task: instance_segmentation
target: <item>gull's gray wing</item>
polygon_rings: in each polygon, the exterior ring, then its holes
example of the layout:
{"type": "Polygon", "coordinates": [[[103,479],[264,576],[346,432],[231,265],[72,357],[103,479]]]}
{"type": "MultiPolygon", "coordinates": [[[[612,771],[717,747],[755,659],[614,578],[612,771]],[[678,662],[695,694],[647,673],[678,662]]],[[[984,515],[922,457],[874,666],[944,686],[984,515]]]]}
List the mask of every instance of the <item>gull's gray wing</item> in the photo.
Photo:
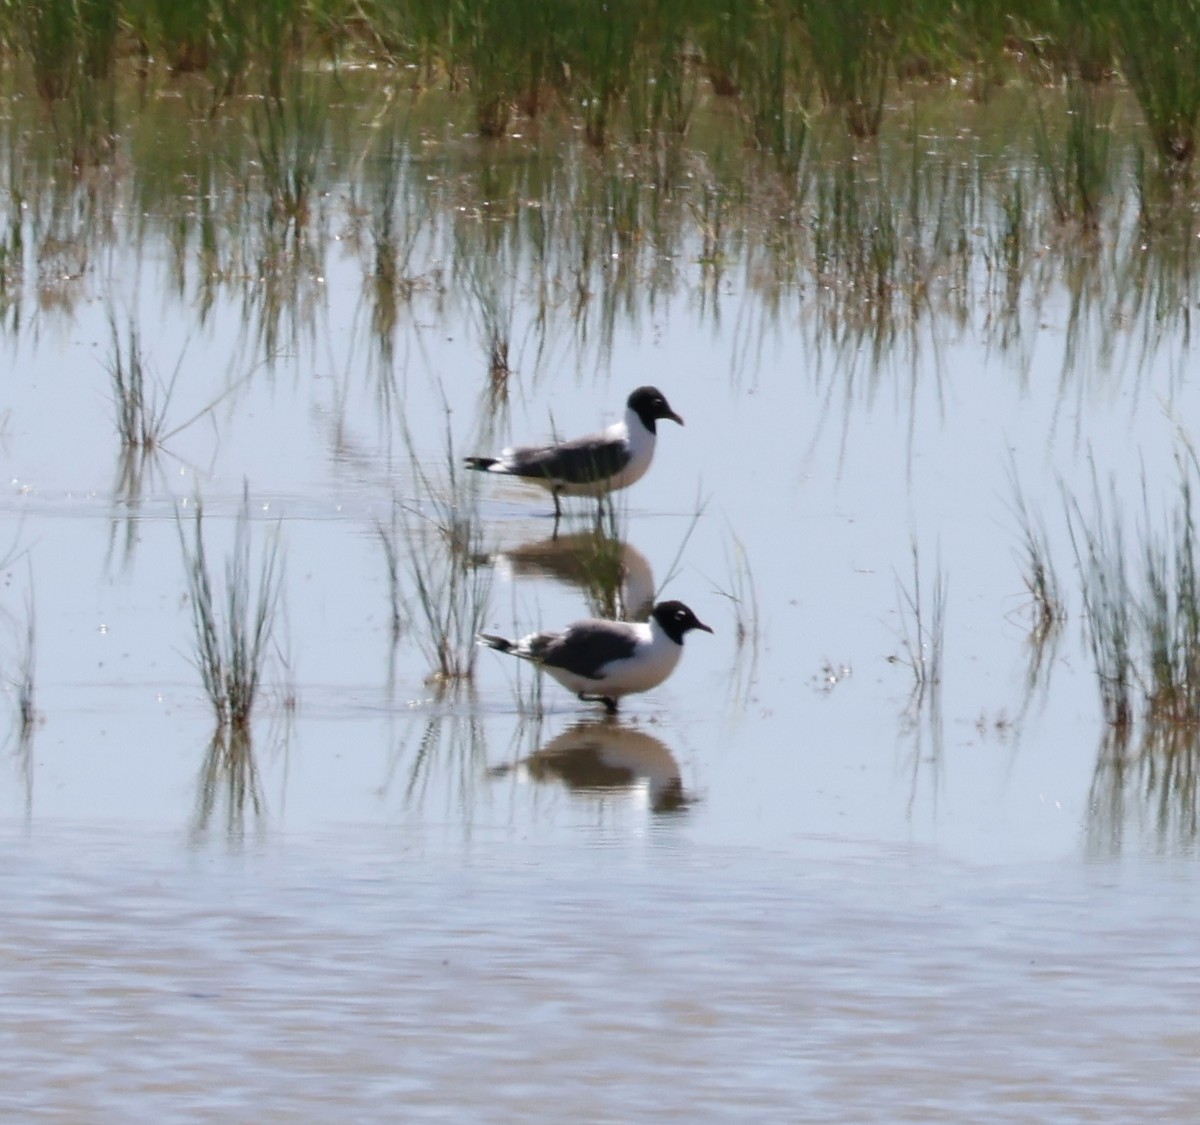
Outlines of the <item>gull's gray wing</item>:
{"type": "Polygon", "coordinates": [[[542,663],[594,679],[602,678],[599,670],[612,661],[631,656],[636,647],[636,637],[629,627],[621,622],[590,620],[574,624],[563,633],[552,637],[541,647],[537,657],[542,663]]]}
{"type": "Polygon", "coordinates": [[[628,465],[631,455],[626,443],[600,434],[557,444],[540,446],[518,447],[506,452],[503,459],[508,471],[517,476],[542,478],[572,484],[586,484],[615,475],[628,465]]]}

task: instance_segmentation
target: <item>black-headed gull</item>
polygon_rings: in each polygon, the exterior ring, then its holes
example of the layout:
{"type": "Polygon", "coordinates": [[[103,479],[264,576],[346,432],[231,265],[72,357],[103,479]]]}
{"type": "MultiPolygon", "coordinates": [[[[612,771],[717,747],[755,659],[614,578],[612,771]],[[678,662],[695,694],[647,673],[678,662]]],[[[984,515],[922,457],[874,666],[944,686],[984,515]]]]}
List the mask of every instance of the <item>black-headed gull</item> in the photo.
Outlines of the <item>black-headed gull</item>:
{"type": "Polygon", "coordinates": [[[556,525],[561,515],[559,496],[587,496],[603,498],[613,491],[629,487],[645,475],[652,461],[656,443],[656,421],[666,419],[683,425],[683,419],[673,411],[661,391],[652,386],[642,386],[628,396],[624,419],[599,433],[566,441],[506,448],[497,456],[473,456],[465,459],[470,469],[512,476],[527,480],[549,490],[554,498],[556,525]]]}
{"type": "Polygon", "coordinates": [[[594,619],[580,620],[560,632],[541,631],[513,640],[490,634],[478,634],[480,643],[497,650],[532,662],[584,701],[601,701],[609,713],[616,713],[621,696],[654,689],[671,675],[680,660],[684,636],[691,630],[714,632],[683,603],[675,600],[656,603],[647,623],[594,619]]]}

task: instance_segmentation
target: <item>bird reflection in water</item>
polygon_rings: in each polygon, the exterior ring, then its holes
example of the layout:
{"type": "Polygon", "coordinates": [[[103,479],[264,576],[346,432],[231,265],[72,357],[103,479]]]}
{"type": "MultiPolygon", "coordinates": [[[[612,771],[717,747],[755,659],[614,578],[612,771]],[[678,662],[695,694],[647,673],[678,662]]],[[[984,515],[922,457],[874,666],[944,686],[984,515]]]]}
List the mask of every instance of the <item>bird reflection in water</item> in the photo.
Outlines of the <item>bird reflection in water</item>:
{"type": "Polygon", "coordinates": [[[597,797],[643,792],[651,810],[656,813],[670,813],[684,810],[694,799],[684,791],[678,763],[669,749],[660,739],[610,717],[577,723],[552,739],[534,753],[517,762],[492,768],[492,775],[497,777],[515,773],[518,777],[538,782],[559,781],[575,794],[597,797]]]}
{"type": "Polygon", "coordinates": [[[620,538],[609,534],[599,525],[590,530],[531,542],[498,553],[495,562],[515,577],[546,577],[583,590],[591,616],[610,620],[645,621],[653,605],[655,592],[654,578],[649,562],[638,550],[620,538]]]}

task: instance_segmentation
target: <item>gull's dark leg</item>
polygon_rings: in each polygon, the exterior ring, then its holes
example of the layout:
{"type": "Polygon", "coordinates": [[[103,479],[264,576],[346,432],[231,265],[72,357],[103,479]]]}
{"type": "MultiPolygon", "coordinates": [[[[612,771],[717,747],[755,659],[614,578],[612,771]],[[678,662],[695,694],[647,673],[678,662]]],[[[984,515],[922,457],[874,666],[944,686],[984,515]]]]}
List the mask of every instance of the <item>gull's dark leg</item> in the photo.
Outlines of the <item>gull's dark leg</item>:
{"type": "Polygon", "coordinates": [[[578,697],[581,701],[588,702],[598,702],[603,704],[607,714],[614,715],[618,713],[618,704],[616,699],[612,697],[594,694],[590,695],[584,692],[579,692],[578,697]]]}
{"type": "Polygon", "coordinates": [[[561,507],[559,493],[557,489],[553,489],[552,493],[555,509],[554,525],[552,535],[552,539],[556,539],[558,534],[559,525],[561,518],[561,507]]]}

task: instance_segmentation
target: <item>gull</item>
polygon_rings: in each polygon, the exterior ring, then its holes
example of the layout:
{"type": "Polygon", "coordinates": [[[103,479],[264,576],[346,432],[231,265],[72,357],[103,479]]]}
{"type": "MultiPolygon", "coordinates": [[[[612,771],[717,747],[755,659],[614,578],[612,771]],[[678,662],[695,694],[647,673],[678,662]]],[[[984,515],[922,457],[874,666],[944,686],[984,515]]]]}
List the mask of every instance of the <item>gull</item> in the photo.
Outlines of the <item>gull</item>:
{"type": "Polygon", "coordinates": [[[609,714],[616,714],[619,701],[624,695],[648,691],[662,683],[672,674],[681,656],[684,637],[691,629],[713,633],[683,602],[673,600],[655,604],[647,623],[588,618],[570,625],[563,632],[537,631],[517,640],[484,633],[478,634],[479,643],[537,665],[584,702],[602,702],[609,714]]]}
{"type": "Polygon", "coordinates": [[[665,418],[683,426],[683,419],[672,410],[661,391],[652,386],[644,386],[632,391],[627,400],[624,420],[599,433],[562,442],[505,448],[498,456],[473,456],[465,459],[470,469],[522,478],[549,490],[554,498],[556,531],[561,514],[560,496],[590,496],[602,499],[613,491],[629,487],[644,476],[652,461],[656,442],[656,422],[665,418]]]}

